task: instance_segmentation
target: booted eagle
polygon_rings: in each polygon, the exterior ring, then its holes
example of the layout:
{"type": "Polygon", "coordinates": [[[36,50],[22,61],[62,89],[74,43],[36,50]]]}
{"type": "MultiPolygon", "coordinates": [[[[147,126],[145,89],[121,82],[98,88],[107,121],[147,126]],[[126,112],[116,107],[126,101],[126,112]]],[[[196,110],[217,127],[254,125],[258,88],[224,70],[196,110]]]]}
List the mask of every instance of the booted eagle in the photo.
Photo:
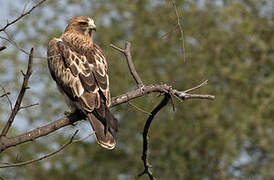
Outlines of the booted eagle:
{"type": "Polygon", "coordinates": [[[107,62],[101,49],[93,42],[92,37],[95,30],[96,32],[96,27],[93,19],[88,17],[80,16],[71,19],[60,38],[54,38],[49,42],[47,54],[48,66],[52,77],[56,83],[59,90],[65,97],[67,104],[71,107],[71,114],[77,110],[82,111],[88,118],[95,134],[97,142],[103,147],[108,149],[112,149],[117,145],[113,136],[113,131],[117,132],[118,128],[118,124],[117,120],[111,113],[109,109],[111,102],[111,98],[109,88],[109,82],[107,62]]]}

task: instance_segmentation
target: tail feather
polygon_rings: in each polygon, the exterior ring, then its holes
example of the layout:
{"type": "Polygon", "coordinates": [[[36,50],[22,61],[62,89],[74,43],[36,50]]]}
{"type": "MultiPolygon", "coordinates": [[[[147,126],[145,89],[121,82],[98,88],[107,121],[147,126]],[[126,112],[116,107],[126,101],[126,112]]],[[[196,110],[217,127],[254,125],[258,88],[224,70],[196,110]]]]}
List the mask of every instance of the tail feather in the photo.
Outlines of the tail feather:
{"type": "Polygon", "coordinates": [[[114,138],[110,130],[106,130],[105,132],[106,126],[93,115],[95,114],[89,113],[88,113],[87,116],[95,133],[95,136],[98,143],[99,144],[103,147],[109,149],[113,149],[115,147],[116,143],[114,138]]]}

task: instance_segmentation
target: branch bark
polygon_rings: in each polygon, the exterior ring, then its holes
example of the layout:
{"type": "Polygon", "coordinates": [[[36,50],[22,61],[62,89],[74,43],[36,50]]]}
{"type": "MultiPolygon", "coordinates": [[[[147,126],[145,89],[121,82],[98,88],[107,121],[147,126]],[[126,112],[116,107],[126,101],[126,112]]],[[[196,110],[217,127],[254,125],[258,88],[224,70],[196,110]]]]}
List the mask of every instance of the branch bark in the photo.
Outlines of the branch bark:
{"type": "Polygon", "coordinates": [[[1,136],[6,136],[7,132],[8,132],[13,122],[16,115],[20,109],[21,104],[25,93],[26,89],[28,89],[28,81],[32,73],[33,55],[33,47],[30,51],[29,59],[28,62],[28,66],[26,74],[25,73],[24,78],[22,86],[16,101],[14,108],[13,108],[11,113],[5,126],[2,131],[1,136]]]}
{"type": "Polygon", "coordinates": [[[142,87],[143,85],[143,84],[135,68],[134,64],[132,60],[131,51],[130,53],[131,43],[128,41],[126,41],[125,45],[125,49],[120,48],[112,44],[110,46],[115,49],[124,54],[127,61],[127,62],[130,72],[134,79],[137,84],[138,87],[142,87]]]}
{"type": "Polygon", "coordinates": [[[153,119],[158,112],[165,106],[166,106],[168,102],[171,97],[170,94],[166,93],[164,98],[163,99],[153,110],[147,120],[144,127],[143,134],[143,151],[141,159],[143,160],[144,168],[143,172],[138,175],[139,177],[145,174],[146,174],[149,176],[150,180],[154,180],[155,179],[150,168],[152,167],[150,163],[149,164],[148,155],[148,135],[149,129],[153,119]]]}
{"type": "MultiPolygon", "coordinates": [[[[85,115],[78,111],[73,114],[67,117],[63,117],[48,124],[25,133],[12,137],[8,137],[4,136],[0,137],[0,153],[8,148],[27,142],[32,141],[40,137],[45,136],[59,129],[72,124],[85,118],[85,115]]],[[[171,86],[167,86],[166,84],[163,84],[159,85],[151,85],[136,89],[116,97],[113,97],[112,100],[111,107],[113,107],[127,102],[131,100],[145,95],[153,92],[168,93],[172,94],[177,97],[183,100],[192,99],[194,98],[199,99],[205,99],[214,100],[215,97],[211,95],[189,94],[183,92],[185,91],[179,91],[174,89],[173,90],[171,86]]]]}

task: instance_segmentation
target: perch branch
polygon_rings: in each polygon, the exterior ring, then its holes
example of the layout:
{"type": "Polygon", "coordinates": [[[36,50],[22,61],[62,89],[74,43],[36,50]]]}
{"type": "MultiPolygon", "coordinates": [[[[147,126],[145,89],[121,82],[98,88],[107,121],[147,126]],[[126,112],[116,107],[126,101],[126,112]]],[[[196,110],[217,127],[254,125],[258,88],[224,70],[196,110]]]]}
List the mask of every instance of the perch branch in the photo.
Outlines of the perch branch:
{"type": "Polygon", "coordinates": [[[0,166],[0,168],[16,167],[25,165],[33,163],[47,158],[52,156],[56,154],[64,149],[73,142],[74,142],[73,140],[76,135],[77,134],[79,130],[76,130],[75,132],[69,140],[69,141],[60,147],[60,148],[53,152],[47,154],[43,156],[36,159],[31,160],[19,163],[11,164],[0,166]]]}
{"type": "MultiPolygon", "coordinates": [[[[18,145],[27,142],[31,141],[40,137],[45,136],[61,128],[72,124],[85,118],[85,115],[77,111],[76,113],[69,115],[71,116],[61,118],[41,127],[35,129],[25,133],[12,137],[8,137],[2,136],[0,139],[0,152],[1,152],[10,147],[18,145]]],[[[130,91],[126,93],[116,97],[113,97],[112,100],[111,107],[113,107],[121,104],[126,103],[133,99],[143,96],[149,93],[155,92],[168,93],[172,94],[172,93],[177,97],[183,100],[194,99],[205,99],[214,100],[215,97],[211,95],[191,94],[184,93],[183,91],[179,91],[171,88],[171,87],[164,84],[160,84],[162,85],[151,85],[142,87],[135,90],[130,91]]]]}
{"type": "Polygon", "coordinates": [[[32,69],[33,55],[33,47],[30,51],[30,55],[29,56],[27,72],[24,76],[24,78],[22,86],[16,101],[14,108],[13,108],[11,113],[5,126],[2,131],[1,136],[6,136],[7,133],[10,128],[17,113],[20,109],[20,106],[24,96],[25,92],[28,87],[28,81],[32,73],[32,69]]]}
{"type": "Polygon", "coordinates": [[[142,159],[144,164],[144,168],[143,172],[138,175],[139,177],[145,174],[146,174],[149,176],[150,180],[154,180],[155,179],[153,176],[152,172],[150,168],[152,167],[149,162],[148,157],[148,135],[149,129],[153,119],[158,112],[165,106],[166,106],[168,102],[171,97],[170,94],[166,93],[165,96],[161,102],[155,107],[151,113],[151,114],[148,118],[145,124],[143,132],[143,148],[142,159]]]}
{"type": "Polygon", "coordinates": [[[132,60],[131,52],[130,51],[131,43],[128,41],[126,41],[125,45],[125,49],[120,48],[112,44],[110,45],[113,49],[117,50],[122,53],[123,53],[127,61],[127,62],[130,72],[134,79],[137,84],[138,87],[142,87],[143,85],[143,84],[135,68],[134,64],[132,60]]]}
{"type": "Polygon", "coordinates": [[[7,30],[5,29],[7,28],[11,25],[15,23],[21,19],[25,16],[29,14],[36,8],[46,1],[47,0],[43,0],[39,2],[35,5],[28,11],[24,13],[21,13],[21,15],[12,21],[11,22],[7,22],[7,23],[4,27],[0,29],[0,32],[3,31],[7,30]]]}

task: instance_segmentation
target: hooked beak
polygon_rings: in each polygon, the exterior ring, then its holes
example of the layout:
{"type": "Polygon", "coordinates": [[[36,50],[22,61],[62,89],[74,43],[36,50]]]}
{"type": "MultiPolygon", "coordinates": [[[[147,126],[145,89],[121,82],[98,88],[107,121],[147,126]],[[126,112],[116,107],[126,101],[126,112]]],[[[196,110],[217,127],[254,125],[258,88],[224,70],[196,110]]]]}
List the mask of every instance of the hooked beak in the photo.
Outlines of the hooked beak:
{"type": "Polygon", "coordinates": [[[96,26],[93,20],[91,21],[89,21],[89,27],[90,31],[94,31],[92,30],[96,31],[96,26]]]}

